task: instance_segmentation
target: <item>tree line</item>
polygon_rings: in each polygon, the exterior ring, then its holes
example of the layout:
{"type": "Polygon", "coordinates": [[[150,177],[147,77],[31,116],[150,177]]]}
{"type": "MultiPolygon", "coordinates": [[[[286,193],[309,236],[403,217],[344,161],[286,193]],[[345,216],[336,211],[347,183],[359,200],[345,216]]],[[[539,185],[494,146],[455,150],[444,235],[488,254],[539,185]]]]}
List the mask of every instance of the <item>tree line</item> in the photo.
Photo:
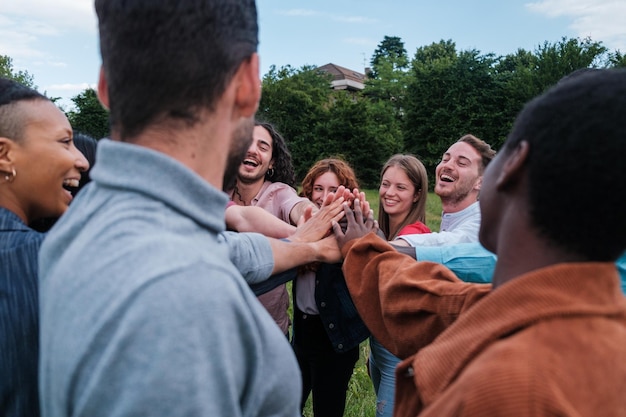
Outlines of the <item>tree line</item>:
{"type": "MultiPolygon", "coordinates": [[[[626,67],[626,57],[619,51],[610,51],[601,43],[590,39],[564,38],[556,42],[545,42],[532,51],[521,49],[501,57],[476,50],[458,50],[453,40],[443,40],[418,48],[410,59],[400,37],[385,36],[374,52],[363,90],[357,92],[335,91],[330,88],[331,76],[312,66],[271,68],[262,78],[262,96],[257,116],[278,126],[288,142],[299,182],[315,161],[332,156],[343,157],[354,167],[363,188],[377,187],[380,167],[392,154],[400,152],[413,154],[420,158],[431,174],[446,148],[463,134],[472,133],[498,149],[504,141],[515,117],[526,102],[553,85],[564,76],[580,68],[601,68],[626,67]]],[[[67,112],[70,122],[75,129],[98,138],[108,136],[108,118],[106,110],[100,106],[94,90],[88,89],[71,99],[77,108],[67,112]]],[[[5,75],[6,60],[0,55],[0,74],[5,75]]],[[[22,80],[33,82],[31,74],[20,72],[22,80]]]]}

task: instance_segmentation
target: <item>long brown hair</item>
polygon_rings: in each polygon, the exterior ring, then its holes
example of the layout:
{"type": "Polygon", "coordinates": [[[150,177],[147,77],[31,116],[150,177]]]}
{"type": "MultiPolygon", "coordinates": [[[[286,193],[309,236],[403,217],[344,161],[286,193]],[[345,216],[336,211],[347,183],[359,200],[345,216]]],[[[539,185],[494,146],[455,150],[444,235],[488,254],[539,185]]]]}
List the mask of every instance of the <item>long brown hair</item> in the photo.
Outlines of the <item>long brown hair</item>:
{"type": "Polygon", "coordinates": [[[380,228],[389,241],[394,239],[399,231],[404,227],[417,221],[425,222],[426,205],[428,180],[426,170],[422,162],[413,155],[403,154],[395,154],[386,162],[381,171],[380,178],[381,183],[385,172],[392,166],[397,166],[405,172],[415,189],[415,193],[419,195],[417,201],[412,204],[411,209],[404,220],[400,224],[396,230],[390,230],[389,216],[385,211],[379,195],[379,213],[378,220],[380,228]]]}

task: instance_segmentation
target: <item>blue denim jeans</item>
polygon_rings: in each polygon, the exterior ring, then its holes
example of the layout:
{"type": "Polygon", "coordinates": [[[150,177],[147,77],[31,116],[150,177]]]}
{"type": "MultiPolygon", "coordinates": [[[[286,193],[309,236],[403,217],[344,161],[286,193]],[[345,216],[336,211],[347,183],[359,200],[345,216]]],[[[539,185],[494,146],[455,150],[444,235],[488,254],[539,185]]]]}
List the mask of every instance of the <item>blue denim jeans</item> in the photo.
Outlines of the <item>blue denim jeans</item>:
{"type": "Polygon", "coordinates": [[[377,404],[376,417],[392,417],[395,391],[395,369],[400,360],[386,349],[372,336],[370,339],[370,346],[369,369],[375,392],[377,396],[377,404]]]}

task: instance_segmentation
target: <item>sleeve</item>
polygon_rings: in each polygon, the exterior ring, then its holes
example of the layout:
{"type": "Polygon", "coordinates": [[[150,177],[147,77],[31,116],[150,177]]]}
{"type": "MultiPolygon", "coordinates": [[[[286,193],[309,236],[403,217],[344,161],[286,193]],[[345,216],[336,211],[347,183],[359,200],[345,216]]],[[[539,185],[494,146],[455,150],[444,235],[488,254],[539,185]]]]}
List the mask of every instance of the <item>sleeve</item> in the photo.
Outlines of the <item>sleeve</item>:
{"type": "Polygon", "coordinates": [[[281,215],[277,217],[279,217],[284,221],[291,224],[290,216],[291,212],[295,205],[301,202],[310,202],[307,198],[298,196],[294,189],[285,184],[283,185],[285,186],[280,188],[275,191],[276,195],[275,197],[278,201],[279,206],[281,215]]]}
{"type": "Polygon", "coordinates": [[[273,253],[268,239],[263,235],[256,233],[239,233],[226,231],[220,234],[220,238],[228,245],[229,255],[231,261],[238,269],[245,280],[249,284],[253,284],[267,279],[272,273],[274,266],[273,253]]]}
{"type": "Polygon", "coordinates": [[[486,283],[491,283],[496,261],[496,255],[488,251],[479,243],[465,243],[438,247],[434,246],[416,246],[415,251],[417,260],[439,263],[452,270],[457,277],[465,282],[486,283]]]}
{"type": "Polygon", "coordinates": [[[249,284],[251,289],[256,296],[258,296],[268,292],[281,285],[290,281],[294,280],[297,276],[298,268],[293,268],[288,270],[271,276],[267,279],[260,282],[252,283],[249,284]]]}
{"type": "Polygon", "coordinates": [[[468,222],[452,231],[435,232],[427,234],[408,234],[400,236],[396,239],[402,239],[408,242],[412,246],[435,246],[448,245],[462,243],[472,243],[477,241],[479,224],[475,224],[474,222],[468,222]]]}
{"type": "Polygon", "coordinates": [[[441,265],[429,262],[417,262],[408,256],[397,252],[386,241],[371,233],[360,239],[352,241],[342,249],[345,258],[343,269],[348,288],[361,317],[374,336],[389,350],[398,357],[405,358],[429,343],[457,319],[459,314],[480,299],[490,291],[490,285],[481,285],[462,282],[448,269],[441,265]]]}

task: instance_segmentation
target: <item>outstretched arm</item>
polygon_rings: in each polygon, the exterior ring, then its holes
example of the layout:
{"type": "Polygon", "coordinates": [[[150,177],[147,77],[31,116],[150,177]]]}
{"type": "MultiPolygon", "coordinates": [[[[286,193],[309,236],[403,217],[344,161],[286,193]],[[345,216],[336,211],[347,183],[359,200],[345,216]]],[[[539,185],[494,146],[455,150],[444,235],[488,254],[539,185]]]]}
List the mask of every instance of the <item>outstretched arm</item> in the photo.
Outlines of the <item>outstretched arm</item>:
{"type": "Polygon", "coordinates": [[[345,234],[337,224],[333,227],[344,257],[343,272],[351,295],[361,317],[374,336],[395,355],[403,358],[412,354],[429,343],[451,324],[455,321],[459,314],[480,299],[490,291],[490,285],[464,284],[449,270],[441,265],[429,262],[417,262],[413,259],[398,252],[387,242],[368,230],[372,229],[373,221],[372,215],[364,218],[359,205],[355,204],[354,212],[346,207],[347,228],[345,234]]]}
{"type": "Polygon", "coordinates": [[[247,206],[231,205],[226,208],[225,216],[227,228],[238,232],[257,232],[269,237],[278,238],[284,238],[291,235],[296,232],[296,227],[289,224],[276,217],[261,207],[253,206],[247,206]]]}

